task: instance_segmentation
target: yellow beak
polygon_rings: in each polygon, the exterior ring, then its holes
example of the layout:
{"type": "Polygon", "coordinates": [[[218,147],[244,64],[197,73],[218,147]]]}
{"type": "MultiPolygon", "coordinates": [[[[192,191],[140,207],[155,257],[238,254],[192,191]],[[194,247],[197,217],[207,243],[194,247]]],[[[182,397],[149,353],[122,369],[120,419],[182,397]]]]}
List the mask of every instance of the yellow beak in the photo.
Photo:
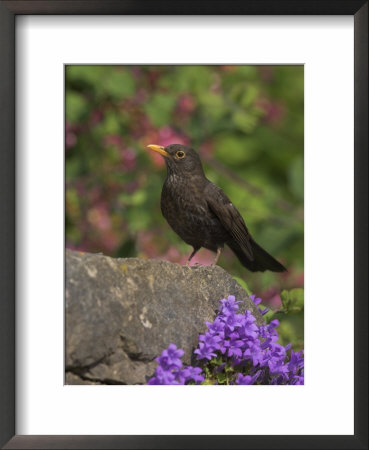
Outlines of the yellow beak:
{"type": "Polygon", "coordinates": [[[159,153],[165,157],[169,157],[169,153],[166,152],[164,147],[163,146],[155,145],[148,145],[147,147],[154,151],[159,153]]]}

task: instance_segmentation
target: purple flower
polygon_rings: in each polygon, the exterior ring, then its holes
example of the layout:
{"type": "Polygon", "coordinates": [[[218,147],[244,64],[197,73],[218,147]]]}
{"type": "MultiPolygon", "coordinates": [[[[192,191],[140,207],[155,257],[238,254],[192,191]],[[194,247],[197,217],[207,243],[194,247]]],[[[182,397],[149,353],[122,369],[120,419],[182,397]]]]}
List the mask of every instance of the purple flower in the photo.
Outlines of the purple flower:
{"type": "MultiPolygon", "coordinates": [[[[171,344],[156,360],[159,364],[153,377],[149,380],[148,384],[183,384],[192,383],[201,384],[204,380],[213,384],[270,384],[274,385],[285,384],[299,385],[304,384],[304,360],[303,351],[294,353],[290,344],[285,346],[278,343],[278,320],[273,320],[267,325],[258,325],[255,318],[251,312],[246,310],[243,314],[237,314],[239,302],[235,300],[234,296],[230,296],[220,301],[220,308],[217,316],[213,322],[206,322],[208,330],[199,336],[199,343],[194,353],[198,362],[198,367],[187,366],[182,368],[181,358],[184,354],[183,350],[177,348],[175,344],[171,344]]],[[[260,305],[260,299],[251,296],[255,305],[260,305]]]]}
{"type": "Polygon", "coordinates": [[[304,385],[304,376],[302,375],[298,376],[295,376],[291,379],[290,384],[295,385],[304,385]]]}
{"type": "Polygon", "coordinates": [[[235,313],[238,309],[238,304],[242,302],[236,301],[234,296],[228,296],[228,298],[227,299],[223,299],[220,301],[222,314],[227,315],[235,313]]]}
{"type": "Polygon", "coordinates": [[[256,295],[250,295],[250,298],[256,306],[260,304],[262,301],[261,299],[256,297],[256,295]]]}
{"type": "Polygon", "coordinates": [[[288,363],[288,368],[291,373],[294,374],[298,373],[304,366],[304,363],[303,352],[299,352],[295,353],[291,348],[290,359],[288,363]]]}
{"type": "Polygon", "coordinates": [[[223,354],[227,354],[230,357],[234,356],[238,357],[242,357],[242,352],[241,348],[244,344],[242,340],[238,339],[234,336],[233,338],[222,341],[224,342],[220,345],[220,349],[223,354]]]}
{"type": "Polygon", "coordinates": [[[161,385],[169,385],[184,384],[177,380],[176,379],[176,374],[168,370],[163,369],[161,366],[158,366],[155,372],[155,377],[151,378],[148,382],[148,384],[161,385]]]}
{"type": "Polygon", "coordinates": [[[206,344],[202,343],[200,343],[199,346],[200,347],[193,352],[198,355],[197,358],[198,359],[206,359],[210,360],[214,357],[216,356],[216,355],[213,350],[212,347],[208,347],[206,344]]]}
{"type": "Polygon", "coordinates": [[[243,337],[254,338],[258,337],[259,332],[259,328],[255,322],[256,321],[254,316],[252,315],[250,311],[245,311],[244,320],[243,320],[240,332],[243,337]]]}
{"type": "Polygon", "coordinates": [[[264,358],[264,356],[260,345],[260,341],[258,339],[254,341],[250,340],[247,344],[246,350],[244,351],[243,356],[246,360],[251,360],[254,367],[261,364],[264,358]]]}
{"type": "MultiPolygon", "coordinates": [[[[261,299],[256,297],[256,295],[250,295],[250,299],[252,300],[256,307],[257,306],[263,301],[261,299]]],[[[262,314],[260,315],[264,315],[270,310],[267,307],[262,310],[262,309],[258,307],[257,310],[262,314]]]]}
{"type": "Polygon", "coordinates": [[[178,369],[182,367],[182,361],[179,359],[183,356],[184,352],[182,349],[177,349],[176,345],[174,344],[170,344],[168,348],[162,352],[160,356],[155,359],[159,363],[161,367],[168,370],[171,369],[178,368],[178,369]]]}
{"type": "Polygon", "coordinates": [[[181,374],[184,379],[186,383],[187,382],[191,380],[195,381],[197,384],[203,381],[204,381],[204,376],[202,372],[201,368],[197,367],[188,366],[182,370],[181,374]]]}
{"type": "Polygon", "coordinates": [[[277,319],[273,319],[275,320],[272,320],[269,324],[268,328],[271,330],[272,330],[278,326],[279,324],[279,320],[277,319]]]}
{"type": "Polygon", "coordinates": [[[205,322],[205,323],[208,327],[209,333],[214,334],[221,333],[224,331],[225,325],[223,321],[223,320],[220,319],[220,317],[216,317],[216,318],[213,323],[209,322],[205,322]]]}
{"type": "Polygon", "coordinates": [[[238,374],[236,381],[236,384],[241,385],[251,385],[255,383],[255,382],[258,378],[260,374],[260,371],[258,371],[255,375],[251,376],[252,375],[248,375],[238,374]]]}
{"type": "Polygon", "coordinates": [[[219,348],[219,344],[218,344],[221,339],[222,338],[218,335],[213,335],[208,332],[206,334],[202,335],[199,336],[199,340],[203,342],[206,346],[210,348],[217,349],[219,348]]]}
{"type": "Polygon", "coordinates": [[[225,320],[226,329],[228,328],[229,331],[233,331],[236,327],[240,327],[242,325],[243,317],[241,314],[228,313],[224,318],[225,320]]]}

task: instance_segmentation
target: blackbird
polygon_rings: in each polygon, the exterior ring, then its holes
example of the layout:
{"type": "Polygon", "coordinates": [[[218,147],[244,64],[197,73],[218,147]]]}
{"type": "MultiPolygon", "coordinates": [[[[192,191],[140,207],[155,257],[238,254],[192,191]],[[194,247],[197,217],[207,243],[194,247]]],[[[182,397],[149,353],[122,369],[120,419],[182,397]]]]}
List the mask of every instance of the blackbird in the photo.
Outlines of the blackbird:
{"type": "Polygon", "coordinates": [[[171,227],[186,243],[192,246],[193,250],[187,261],[187,265],[199,249],[203,247],[217,253],[213,263],[215,264],[218,260],[222,249],[226,243],[237,256],[242,265],[252,272],[269,270],[275,272],[283,272],[287,269],[256,243],[250,234],[240,213],[221,189],[206,178],[200,158],[195,150],[187,146],[177,144],[173,144],[166,147],[155,145],[147,145],[150,149],[159,153],[164,157],[167,168],[167,175],[161,194],[161,211],[171,227]]]}

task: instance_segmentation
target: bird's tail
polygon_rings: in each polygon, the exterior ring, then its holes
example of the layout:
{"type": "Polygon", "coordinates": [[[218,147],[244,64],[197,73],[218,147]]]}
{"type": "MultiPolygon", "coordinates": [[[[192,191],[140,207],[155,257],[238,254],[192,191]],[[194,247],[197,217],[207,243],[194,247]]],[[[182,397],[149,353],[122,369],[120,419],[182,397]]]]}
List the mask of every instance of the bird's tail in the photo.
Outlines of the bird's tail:
{"type": "Polygon", "coordinates": [[[253,272],[269,270],[275,272],[282,272],[288,270],[261,247],[251,238],[250,242],[254,257],[252,261],[250,259],[244,252],[235,240],[232,240],[227,243],[232,250],[236,255],[244,267],[253,272]]]}

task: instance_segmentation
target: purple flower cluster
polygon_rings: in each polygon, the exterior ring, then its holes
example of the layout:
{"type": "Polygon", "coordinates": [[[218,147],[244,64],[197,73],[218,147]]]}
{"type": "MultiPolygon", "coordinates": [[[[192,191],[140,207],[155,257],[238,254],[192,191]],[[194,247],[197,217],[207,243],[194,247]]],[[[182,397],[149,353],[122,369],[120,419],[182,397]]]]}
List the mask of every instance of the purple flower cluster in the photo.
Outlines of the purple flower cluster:
{"type": "MultiPolygon", "coordinates": [[[[201,367],[193,367],[189,366],[183,369],[181,359],[184,352],[172,344],[156,359],[159,364],[153,378],[149,380],[149,384],[174,384],[199,383],[205,380],[204,373],[208,382],[215,384],[304,384],[304,361],[303,352],[295,352],[291,349],[291,345],[283,346],[277,342],[278,336],[276,329],[279,324],[279,320],[272,320],[269,324],[258,325],[255,318],[250,311],[246,310],[243,314],[238,313],[239,303],[233,295],[220,301],[220,309],[217,316],[213,322],[206,322],[208,329],[204,334],[200,335],[198,347],[194,352],[201,367]]],[[[253,301],[256,306],[262,301],[251,295],[253,301]]],[[[261,313],[265,315],[265,311],[258,308],[261,313]]]]}
{"type": "Polygon", "coordinates": [[[189,366],[182,368],[182,362],[180,359],[184,353],[183,349],[178,349],[175,344],[170,344],[168,348],[163,351],[160,356],[155,359],[159,364],[155,372],[155,376],[148,381],[148,384],[157,385],[182,385],[190,382],[198,384],[204,380],[204,376],[202,374],[202,368],[189,366]]]}

